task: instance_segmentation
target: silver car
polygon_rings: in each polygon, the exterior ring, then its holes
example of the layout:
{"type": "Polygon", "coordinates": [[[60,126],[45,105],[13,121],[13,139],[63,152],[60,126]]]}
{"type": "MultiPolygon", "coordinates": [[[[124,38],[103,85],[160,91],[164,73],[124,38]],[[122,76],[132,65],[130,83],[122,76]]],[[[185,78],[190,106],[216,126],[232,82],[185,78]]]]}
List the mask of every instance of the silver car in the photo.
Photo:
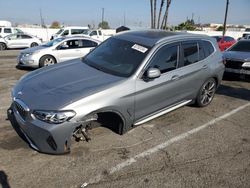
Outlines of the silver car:
{"type": "Polygon", "coordinates": [[[108,39],[82,59],[78,59],[34,71],[21,78],[12,91],[13,102],[8,112],[9,118],[17,131],[32,147],[41,152],[57,154],[70,152],[71,140],[73,136],[77,140],[89,140],[88,129],[95,126],[97,122],[110,128],[118,133],[123,134],[134,127],[187,104],[195,103],[202,107],[210,104],[221,81],[225,69],[220,51],[215,40],[207,36],[152,30],[132,31],[119,34],[108,39]]]}
{"type": "Polygon", "coordinates": [[[19,55],[17,59],[18,63],[18,67],[30,67],[35,68],[47,66],[51,65],[76,58],[82,57],[88,53],[94,48],[100,44],[100,41],[92,39],[88,37],[81,37],[77,36],[77,37],[62,38],[58,38],[40,46],[35,47],[23,50],[19,55]]]}

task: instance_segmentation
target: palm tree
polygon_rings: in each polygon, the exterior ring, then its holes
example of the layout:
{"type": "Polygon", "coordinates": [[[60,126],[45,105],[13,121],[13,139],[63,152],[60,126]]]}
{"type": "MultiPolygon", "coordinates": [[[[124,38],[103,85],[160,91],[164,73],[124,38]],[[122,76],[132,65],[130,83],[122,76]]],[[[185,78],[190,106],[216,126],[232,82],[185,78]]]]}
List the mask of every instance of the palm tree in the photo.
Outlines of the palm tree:
{"type": "Polygon", "coordinates": [[[153,0],[150,0],[151,14],[151,28],[153,28],[153,0]]]}
{"type": "Polygon", "coordinates": [[[156,12],[157,0],[154,0],[154,12],[153,25],[154,30],[156,27],[156,12]]]}
{"type": "Polygon", "coordinates": [[[160,26],[160,22],[162,11],[162,10],[165,0],[161,0],[160,8],[159,13],[157,27],[158,30],[160,26]]]}
{"type": "Polygon", "coordinates": [[[169,9],[171,2],[171,0],[167,0],[166,8],[164,16],[162,21],[161,28],[162,29],[166,28],[164,29],[166,29],[167,25],[167,21],[168,17],[169,9]]]}

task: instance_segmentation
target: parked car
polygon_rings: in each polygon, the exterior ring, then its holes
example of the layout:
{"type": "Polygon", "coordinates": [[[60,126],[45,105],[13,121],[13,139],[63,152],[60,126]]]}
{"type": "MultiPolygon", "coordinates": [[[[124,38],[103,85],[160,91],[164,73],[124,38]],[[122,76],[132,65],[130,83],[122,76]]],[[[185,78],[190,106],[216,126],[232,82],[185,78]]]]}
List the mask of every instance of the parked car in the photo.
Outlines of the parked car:
{"type": "Polygon", "coordinates": [[[4,37],[11,34],[19,33],[23,33],[23,31],[17,28],[11,27],[0,27],[0,37],[4,37]]]}
{"type": "Polygon", "coordinates": [[[34,47],[40,45],[42,43],[42,39],[40,39],[34,36],[28,34],[22,33],[17,33],[15,34],[7,35],[6,37],[2,38],[0,38],[0,50],[10,49],[17,48],[25,48],[34,47]]]}
{"type": "Polygon", "coordinates": [[[109,38],[110,37],[112,36],[110,35],[104,35],[102,31],[100,30],[90,30],[92,31],[88,31],[90,32],[86,34],[88,36],[94,39],[98,40],[103,41],[109,38]]]}
{"type": "Polygon", "coordinates": [[[225,50],[234,44],[236,41],[235,39],[229,36],[224,36],[224,39],[223,36],[213,36],[217,41],[219,47],[221,51],[224,51],[225,50]]]}
{"type": "Polygon", "coordinates": [[[234,45],[223,53],[223,56],[226,62],[225,66],[226,66],[225,72],[225,76],[239,76],[243,78],[248,77],[250,77],[250,40],[246,40],[242,39],[243,40],[240,40],[234,45]]]}
{"type": "Polygon", "coordinates": [[[35,68],[47,66],[51,65],[76,58],[79,58],[84,56],[88,53],[94,48],[100,44],[100,41],[98,41],[88,37],[69,37],[67,38],[58,38],[48,42],[48,43],[41,45],[37,47],[25,49],[26,50],[21,51],[17,59],[18,63],[18,67],[31,67],[35,68]]]}
{"type": "Polygon", "coordinates": [[[55,38],[70,36],[82,34],[87,34],[89,33],[89,29],[88,27],[84,27],[76,26],[74,27],[65,27],[60,29],[57,33],[52,35],[50,40],[57,39],[55,38]]]}
{"type": "Polygon", "coordinates": [[[133,127],[144,123],[187,104],[195,103],[201,107],[209,105],[213,99],[216,89],[220,84],[224,71],[224,65],[222,61],[222,55],[215,40],[211,37],[184,33],[153,30],[124,32],[109,38],[83,58],[70,61],[34,71],[21,78],[13,89],[12,94],[13,103],[8,111],[9,117],[12,123],[17,122],[14,127],[19,130],[33,148],[41,152],[57,154],[66,153],[70,151],[71,140],[73,136],[78,140],[89,139],[86,130],[96,121],[108,126],[119,134],[123,134],[133,127]]]}

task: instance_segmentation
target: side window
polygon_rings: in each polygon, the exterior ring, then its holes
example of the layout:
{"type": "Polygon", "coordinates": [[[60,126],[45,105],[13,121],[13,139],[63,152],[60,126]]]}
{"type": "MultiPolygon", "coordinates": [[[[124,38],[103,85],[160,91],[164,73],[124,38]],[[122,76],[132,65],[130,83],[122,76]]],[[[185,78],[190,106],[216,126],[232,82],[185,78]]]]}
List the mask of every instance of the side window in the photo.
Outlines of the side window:
{"type": "Polygon", "coordinates": [[[0,28],[0,34],[2,32],[2,28],[0,28]]]}
{"type": "Polygon", "coordinates": [[[85,48],[96,47],[98,44],[96,42],[89,40],[81,40],[80,43],[79,47],[81,48],[85,48]]]}
{"type": "Polygon", "coordinates": [[[90,36],[96,36],[97,35],[97,31],[92,31],[90,34],[90,36]]]}
{"type": "Polygon", "coordinates": [[[184,66],[185,66],[198,62],[199,60],[198,47],[197,42],[187,42],[182,44],[184,56],[184,66]]]}
{"type": "Polygon", "coordinates": [[[79,40],[68,40],[70,41],[66,41],[68,42],[66,43],[68,47],[68,49],[74,49],[79,47],[79,40]]]}
{"type": "Polygon", "coordinates": [[[178,64],[179,49],[179,45],[177,44],[175,45],[170,45],[172,46],[166,45],[168,46],[163,46],[154,56],[151,61],[149,66],[151,67],[160,69],[161,73],[163,73],[176,69],[176,68],[178,64]]]}
{"type": "Polygon", "coordinates": [[[20,35],[22,39],[31,39],[32,37],[28,35],[20,35]]]}
{"type": "Polygon", "coordinates": [[[70,35],[69,34],[69,30],[65,30],[62,34],[62,36],[70,35]]]}
{"type": "Polygon", "coordinates": [[[204,47],[202,42],[201,41],[198,43],[199,49],[199,61],[200,61],[206,58],[207,57],[205,51],[204,47]]]}
{"type": "Polygon", "coordinates": [[[99,35],[102,35],[102,32],[100,30],[98,31],[99,35]]]}
{"type": "Polygon", "coordinates": [[[206,57],[210,56],[214,51],[214,48],[212,44],[210,43],[212,42],[206,41],[202,41],[205,51],[206,55],[206,57]]]}
{"type": "Polygon", "coordinates": [[[11,28],[4,28],[4,33],[12,33],[11,30],[11,28]]]}
{"type": "Polygon", "coordinates": [[[85,31],[82,29],[72,29],[71,32],[72,35],[77,34],[81,34],[85,31]]]}

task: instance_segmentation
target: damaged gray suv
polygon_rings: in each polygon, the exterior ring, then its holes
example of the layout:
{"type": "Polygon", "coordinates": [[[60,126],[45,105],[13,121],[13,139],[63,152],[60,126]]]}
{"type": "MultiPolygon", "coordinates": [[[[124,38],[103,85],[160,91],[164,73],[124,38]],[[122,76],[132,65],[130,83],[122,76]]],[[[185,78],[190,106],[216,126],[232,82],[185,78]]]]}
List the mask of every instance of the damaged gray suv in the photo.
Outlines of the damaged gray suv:
{"type": "Polygon", "coordinates": [[[113,36],[104,42],[85,57],[54,65],[34,71],[21,78],[13,89],[12,94],[13,103],[8,111],[9,118],[19,135],[30,144],[32,148],[45,153],[60,154],[69,152],[72,138],[79,140],[89,140],[88,129],[99,124],[110,128],[115,132],[122,134],[134,127],[187,104],[195,103],[202,107],[210,104],[221,81],[224,71],[222,56],[214,39],[207,36],[152,30],[145,31],[130,31],[113,36]]]}

